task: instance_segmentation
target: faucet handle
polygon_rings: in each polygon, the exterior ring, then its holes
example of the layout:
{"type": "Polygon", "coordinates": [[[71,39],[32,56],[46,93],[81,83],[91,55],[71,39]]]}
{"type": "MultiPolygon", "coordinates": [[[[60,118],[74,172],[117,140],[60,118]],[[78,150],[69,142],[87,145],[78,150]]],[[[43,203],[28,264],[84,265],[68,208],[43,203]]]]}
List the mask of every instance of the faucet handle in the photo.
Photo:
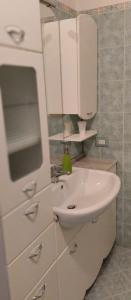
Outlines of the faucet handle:
{"type": "Polygon", "coordinates": [[[56,172],[56,166],[54,163],[51,167],[51,179],[52,183],[56,183],[57,179],[56,172]]]}
{"type": "Polygon", "coordinates": [[[57,173],[61,173],[62,171],[62,165],[58,165],[54,164],[51,166],[51,176],[56,176],[57,173]]]}
{"type": "Polygon", "coordinates": [[[56,172],[55,176],[58,177],[62,175],[65,175],[65,172],[63,170],[59,171],[61,170],[57,171],[56,172]]]}
{"type": "Polygon", "coordinates": [[[56,183],[59,182],[59,176],[66,174],[65,173],[62,169],[62,165],[54,165],[56,164],[52,165],[51,170],[52,183],[56,183]]]}
{"type": "Polygon", "coordinates": [[[60,163],[59,165],[55,165],[56,172],[61,172],[62,170],[62,165],[60,163]]]}
{"type": "Polygon", "coordinates": [[[56,166],[57,165],[53,164],[51,166],[51,177],[55,176],[56,170],[56,166]]]}

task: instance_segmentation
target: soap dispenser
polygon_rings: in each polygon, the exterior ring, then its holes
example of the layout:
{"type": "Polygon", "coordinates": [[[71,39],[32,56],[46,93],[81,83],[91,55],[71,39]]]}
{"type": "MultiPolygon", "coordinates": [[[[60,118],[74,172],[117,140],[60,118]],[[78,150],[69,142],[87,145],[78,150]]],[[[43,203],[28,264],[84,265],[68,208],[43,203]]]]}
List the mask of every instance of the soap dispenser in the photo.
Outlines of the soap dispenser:
{"type": "Polygon", "coordinates": [[[69,152],[69,148],[68,144],[65,144],[64,149],[64,150],[63,165],[62,163],[63,167],[63,170],[65,174],[71,174],[72,172],[72,162],[71,157],[69,152]]]}

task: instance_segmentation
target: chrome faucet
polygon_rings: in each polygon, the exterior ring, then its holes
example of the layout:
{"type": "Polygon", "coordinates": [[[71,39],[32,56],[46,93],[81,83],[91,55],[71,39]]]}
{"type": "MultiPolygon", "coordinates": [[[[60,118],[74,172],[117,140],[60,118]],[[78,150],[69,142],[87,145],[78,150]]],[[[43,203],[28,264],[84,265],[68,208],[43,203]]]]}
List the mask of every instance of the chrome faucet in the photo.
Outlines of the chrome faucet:
{"type": "Polygon", "coordinates": [[[65,173],[62,169],[62,166],[58,165],[60,166],[54,165],[51,170],[52,180],[51,179],[52,183],[64,182],[64,180],[59,178],[61,175],[65,175],[65,173]]]}

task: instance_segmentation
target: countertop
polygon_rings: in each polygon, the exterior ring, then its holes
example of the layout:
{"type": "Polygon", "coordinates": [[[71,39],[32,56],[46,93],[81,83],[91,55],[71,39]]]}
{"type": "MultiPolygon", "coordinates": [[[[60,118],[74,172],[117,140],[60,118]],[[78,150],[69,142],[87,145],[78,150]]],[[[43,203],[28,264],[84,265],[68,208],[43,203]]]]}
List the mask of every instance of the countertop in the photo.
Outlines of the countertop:
{"type": "Polygon", "coordinates": [[[116,165],[117,161],[112,159],[105,160],[105,159],[89,158],[85,157],[81,159],[73,164],[74,167],[79,167],[83,168],[96,169],[108,171],[114,166],[116,165]]]}

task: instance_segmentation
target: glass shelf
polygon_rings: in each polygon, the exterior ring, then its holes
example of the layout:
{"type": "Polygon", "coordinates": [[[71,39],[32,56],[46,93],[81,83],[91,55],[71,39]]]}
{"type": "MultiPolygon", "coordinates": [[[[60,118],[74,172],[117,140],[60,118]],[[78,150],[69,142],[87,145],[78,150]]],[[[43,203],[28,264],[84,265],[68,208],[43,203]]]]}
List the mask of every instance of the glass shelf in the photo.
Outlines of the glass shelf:
{"type": "Polygon", "coordinates": [[[79,133],[72,134],[71,136],[65,137],[64,136],[63,132],[49,137],[49,140],[54,141],[65,141],[70,142],[68,141],[73,142],[81,142],[94,136],[97,135],[97,131],[95,130],[87,130],[84,135],[79,133]]]}

